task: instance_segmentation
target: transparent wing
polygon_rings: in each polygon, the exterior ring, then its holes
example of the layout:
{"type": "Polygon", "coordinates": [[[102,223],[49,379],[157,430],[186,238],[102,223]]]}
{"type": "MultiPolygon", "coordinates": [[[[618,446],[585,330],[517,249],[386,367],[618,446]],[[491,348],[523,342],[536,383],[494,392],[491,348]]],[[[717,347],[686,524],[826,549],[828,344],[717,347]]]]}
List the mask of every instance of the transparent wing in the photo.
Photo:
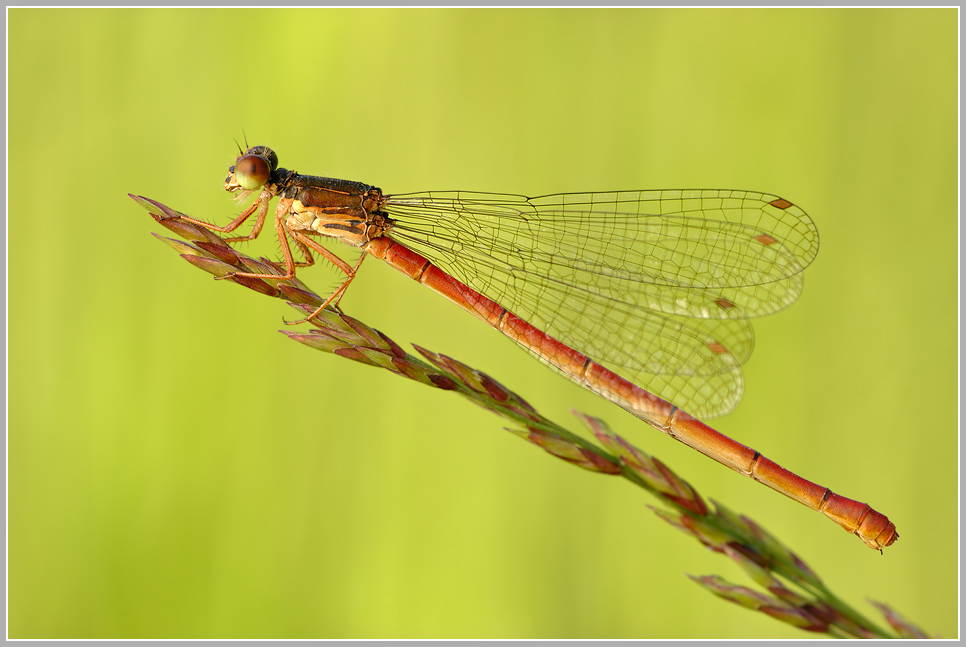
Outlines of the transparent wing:
{"type": "Polygon", "coordinates": [[[818,232],[804,211],[777,196],[736,190],[657,190],[547,195],[535,197],[453,191],[390,195],[385,207],[395,222],[389,236],[429,259],[446,272],[571,347],[698,417],[721,415],[735,407],[743,389],[739,365],[749,358],[755,341],[749,318],[770,314],[790,305],[802,293],[802,271],[818,253],[818,232]]]}

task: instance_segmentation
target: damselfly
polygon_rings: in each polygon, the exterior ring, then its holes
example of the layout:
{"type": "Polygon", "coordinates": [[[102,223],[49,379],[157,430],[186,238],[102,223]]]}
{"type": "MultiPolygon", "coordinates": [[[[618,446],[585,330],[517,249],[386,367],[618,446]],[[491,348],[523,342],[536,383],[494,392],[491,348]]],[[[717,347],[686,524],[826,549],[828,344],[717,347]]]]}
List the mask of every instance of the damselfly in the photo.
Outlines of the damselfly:
{"type": "Polygon", "coordinates": [[[789,472],[757,452],[721,434],[692,416],[710,417],[730,412],[742,394],[741,364],[750,356],[754,339],[749,318],[771,314],[795,302],[803,286],[802,272],[818,253],[818,232],[808,215],[789,200],[773,195],[739,190],[649,190],[557,194],[538,197],[458,191],[385,194],[377,187],[359,182],[305,175],[279,167],[276,154],[265,146],[249,148],[230,169],[224,188],[245,198],[258,193],[253,205],[225,227],[187,219],[216,232],[232,233],[254,214],[256,223],[249,235],[225,239],[235,243],[257,238],[265,223],[272,198],[280,198],[273,219],[286,267],[286,275],[232,274],[265,279],[294,278],[297,268],[313,264],[316,253],[340,268],[346,278],[320,308],[338,303],[368,255],[379,258],[490,324],[554,369],[698,451],[822,513],[879,551],[899,538],[894,525],[881,513],[789,472]],[[313,239],[320,236],[338,239],[365,252],[352,266],[313,239]],[[303,260],[296,260],[290,245],[296,246],[303,260]]]}

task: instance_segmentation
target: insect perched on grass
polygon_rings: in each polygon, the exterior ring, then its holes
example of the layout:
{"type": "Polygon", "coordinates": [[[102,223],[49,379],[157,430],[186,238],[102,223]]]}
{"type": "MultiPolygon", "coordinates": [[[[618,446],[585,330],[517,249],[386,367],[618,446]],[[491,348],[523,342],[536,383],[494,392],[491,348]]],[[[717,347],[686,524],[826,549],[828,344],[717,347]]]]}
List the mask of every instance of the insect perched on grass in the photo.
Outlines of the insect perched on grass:
{"type": "Polygon", "coordinates": [[[255,239],[265,224],[271,200],[278,198],[274,223],[284,258],[284,276],[234,272],[231,276],[278,280],[295,278],[297,268],[312,265],[316,253],[340,269],[346,278],[307,320],[341,299],[368,255],[379,258],[490,324],[554,369],[698,451],[822,513],[878,550],[899,538],[891,521],[867,505],[841,496],[788,471],[753,450],[717,432],[692,416],[711,417],[732,411],[743,391],[740,365],[750,356],[754,338],[749,318],[771,314],[792,304],[802,291],[802,272],[818,252],[818,231],[807,214],[791,202],[777,196],[739,190],[648,190],[557,194],[538,197],[461,191],[384,194],[380,188],[360,182],[304,175],[279,167],[276,153],[262,145],[244,152],[230,169],[224,189],[257,198],[248,209],[223,228],[186,217],[191,222],[221,233],[232,233],[254,214],[256,223],[249,235],[225,239],[231,243],[255,239]],[[320,236],[338,239],[365,252],[352,266],[314,240],[320,236]],[[303,259],[292,254],[293,243],[303,259]]]}

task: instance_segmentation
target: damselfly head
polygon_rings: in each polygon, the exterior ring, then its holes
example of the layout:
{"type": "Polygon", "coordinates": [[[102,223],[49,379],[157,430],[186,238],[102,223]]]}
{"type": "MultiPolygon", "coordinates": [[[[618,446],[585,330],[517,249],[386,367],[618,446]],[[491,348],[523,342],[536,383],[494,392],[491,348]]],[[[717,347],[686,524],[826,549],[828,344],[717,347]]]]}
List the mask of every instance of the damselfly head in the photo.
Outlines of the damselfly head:
{"type": "Polygon", "coordinates": [[[231,166],[224,186],[226,190],[232,192],[240,190],[250,191],[259,189],[268,182],[278,165],[277,154],[266,146],[255,146],[247,150],[244,154],[237,158],[235,165],[231,166]]]}

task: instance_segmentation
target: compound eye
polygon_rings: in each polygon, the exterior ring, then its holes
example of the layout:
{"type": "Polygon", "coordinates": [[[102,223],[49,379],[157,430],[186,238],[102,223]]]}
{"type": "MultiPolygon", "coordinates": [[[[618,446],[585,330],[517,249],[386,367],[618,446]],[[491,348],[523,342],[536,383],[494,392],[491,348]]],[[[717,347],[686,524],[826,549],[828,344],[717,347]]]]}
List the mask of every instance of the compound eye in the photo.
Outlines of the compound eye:
{"type": "Polygon", "coordinates": [[[257,189],[267,183],[271,174],[269,162],[264,158],[258,155],[249,154],[238,158],[234,167],[234,176],[238,184],[242,189],[249,190],[257,189]]]}

